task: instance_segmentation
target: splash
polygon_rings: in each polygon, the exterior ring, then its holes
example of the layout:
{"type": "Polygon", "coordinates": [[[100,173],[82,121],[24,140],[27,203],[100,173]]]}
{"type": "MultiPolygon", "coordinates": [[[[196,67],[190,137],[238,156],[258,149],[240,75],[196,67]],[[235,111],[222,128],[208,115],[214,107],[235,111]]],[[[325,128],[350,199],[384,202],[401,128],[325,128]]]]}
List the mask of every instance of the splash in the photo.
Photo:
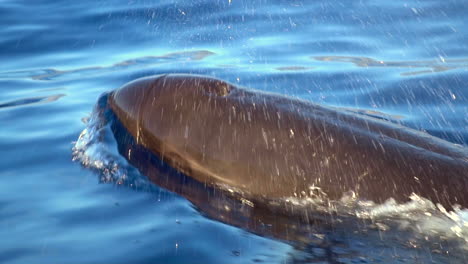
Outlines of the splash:
{"type": "MultiPolygon", "coordinates": [[[[381,204],[377,204],[371,201],[359,199],[353,192],[348,192],[339,201],[331,201],[326,199],[326,196],[316,194],[306,197],[289,197],[284,199],[283,202],[294,207],[296,212],[302,209],[311,208],[315,211],[339,216],[347,217],[351,216],[357,219],[361,219],[370,223],[368,227],[373,228],[381,232],[389,232],[396,234],[404,232],[408,232],[404,236],[411,234],[412,240],[411,244],[415,247],[421,247],[430,241],[434,245],[438,244],[449,243],[452,247],[456,247],[464,251],[468,250],[468,209],[462,209],[456,206],[453,211],[447,211],[444,207],[439,204],[434,204],[429,200],[414,194],[409,197],[410,201],[403,203],[398,203],[392,198],[381,204]]],[[[318,187],[313,187],[315,193],[321,193],[318,187]]]]}
{"type": "Polygon", "coordinates": [[[118,185],[123,185],[139,189],[150,189],[151,185],[148,180],[126,161],[118,152],[117,146],[111,130],[110,125],[104,117],[103,110],[96,107],[91,115],[83,119],[86,127],[80,134],[72,149],[72,160],[81,163],[83,167],[90,169],[98,173],[100,182],[107,183],[114,183],[118,185]]]}

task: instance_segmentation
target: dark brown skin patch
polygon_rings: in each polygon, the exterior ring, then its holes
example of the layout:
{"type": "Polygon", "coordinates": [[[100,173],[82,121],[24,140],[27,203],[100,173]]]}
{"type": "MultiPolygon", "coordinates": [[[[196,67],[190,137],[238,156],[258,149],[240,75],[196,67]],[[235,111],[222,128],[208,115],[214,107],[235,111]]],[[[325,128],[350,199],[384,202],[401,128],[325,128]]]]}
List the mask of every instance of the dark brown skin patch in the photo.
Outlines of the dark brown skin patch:
{"type": "Polygon", "coordinates": [[[194,179],[207,184],[225,184],[255,196],[271,199],[295,196],[303,197],[310,194],[312,186],[318,187],[331,199],[340,199],[345,192],[353,191],[361,198],[382,202],[389,198],[394,198],[399,201],[407,201],[413,192],[449,208],[456,203],[468,208],[468,149],[412,129],[374,118],[322,106],[284,96],[243,89],[217,79],[191,75],[163,75],[145,78],[134,81],[113,92],[109,97],[110,107],[137,142],[194,179]]]}

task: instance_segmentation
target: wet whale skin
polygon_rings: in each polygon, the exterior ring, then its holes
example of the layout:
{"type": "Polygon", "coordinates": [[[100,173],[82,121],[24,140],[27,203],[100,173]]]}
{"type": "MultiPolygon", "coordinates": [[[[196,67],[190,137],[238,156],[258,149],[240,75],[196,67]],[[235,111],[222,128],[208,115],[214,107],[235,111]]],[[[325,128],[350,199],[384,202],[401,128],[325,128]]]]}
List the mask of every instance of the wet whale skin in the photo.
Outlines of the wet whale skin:
{"type": "Polygon", "coordinates": [[[109,94],[108,103],[113,112],[139,145],[145,147],[175,168],[198,181],[212,185],[228,186],[252,196],[272,199],[288,197],[305,197],[319,193],[326,199],[338,199],[351,191],[361,198],[381,202],[391,198],[404,202],[413,193],[448,207],[458,204],[466,208],[468,203],[468,152],[466,148],[409,128],[380,119],[319,105],[289,97],[242,88],[215,78],[193,75],[168,74],[143,78],[129,83],[109,94]]]}

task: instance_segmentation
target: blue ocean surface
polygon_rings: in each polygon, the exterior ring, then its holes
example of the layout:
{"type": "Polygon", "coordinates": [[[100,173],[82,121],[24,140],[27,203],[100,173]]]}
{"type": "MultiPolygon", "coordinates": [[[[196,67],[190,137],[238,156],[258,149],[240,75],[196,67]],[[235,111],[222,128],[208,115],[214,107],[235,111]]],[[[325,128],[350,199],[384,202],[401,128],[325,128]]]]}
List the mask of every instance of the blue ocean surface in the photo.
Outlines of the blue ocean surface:
{"type": "MultiPolygon", "coordinates": [[[[258,221],[223,219],[207,212],[184,197],[144,180],[116,151],[113,139],[97,142],[93,110],[100,95],[139,77],[168,73],[184,73],[208,75],[248,88],[277,93],[380,118],[422,131],[468,148],[468,0],[359,0],[215,0],[84,0],[80,1],[24,0],[0,0],[0,202],[0,263],[20,264],[25,263],[198,263],[202,264],[259,263],[468,263],[468,209],[458,209],[449,212],[417,196],[403,205],[390,200],[383,204],[361,203],[343,207],[327,213],[337,217],[333,224],[290,222],[288,217],[271,215],[269,219],[282,219],[280,231],[272,232],[279,224],[258,221]],[[118,177],[127,172],[133,177],[130,184],[121,184],[118,177]],[[146,188],[135,188],[134,183],[140,183],[146,188]]],[[[310,209],[310,201],[294,200],[300,214],[308,216],[318,214],[319,209],[310,209]]]]}

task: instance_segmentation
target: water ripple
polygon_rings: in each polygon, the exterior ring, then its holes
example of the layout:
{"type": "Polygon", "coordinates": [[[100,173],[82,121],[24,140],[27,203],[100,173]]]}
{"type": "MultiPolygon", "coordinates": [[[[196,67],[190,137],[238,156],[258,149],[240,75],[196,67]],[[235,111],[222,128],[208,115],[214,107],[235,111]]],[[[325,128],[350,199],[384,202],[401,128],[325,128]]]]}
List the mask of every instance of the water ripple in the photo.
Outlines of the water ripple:
{"type": "Polygon", "coordinates": [[[358,67],[362,67],[366,68],[371,67],[381,67],[386,68],[390,67],[415,69],[415,71],[402,72],[400,75],[405,76],[417,75],[424,74],[440,72],[444,72],[450,70],[468,68],[468,59],[446,59],[443,57],[438,58],[441,60],[437,60],[429,61],[431,60],[421,61],[389,61],[377,60],[372,58],[366,57],[342,56],[316,56],[310,58],[318,61],[329,62],[346,62],[351,63],[358,67]]]}
{"type": "Polygon", "coordinates": [[[20,78],[24,78],[36,80],[54,80],[60,77],[86,73],[89,75],[95,75],[126,68],[133,65],[142,67],[153,66],[157,64],[176,62],[182,62],[200,61],[216,53],[206,50],[198,50],[196,51],[173,52],[158,56],[145,56],[126,60],[115,63],[109,66],[92,66],[68,70],[48,69],[38,69],[22,71],[13,71],[0,73],[0,79],[20,78]]]}
{"type": "Polygon", "coordinates": [[[22,106],[36,104],[42,104],[56,101],[62,97],[66,95],[64,94],[54,94],[56,95],[52,95],[39,97],[23,98],[6,102],[2,103],[0,103],[0,108],[20,107],[22,106]]]}

